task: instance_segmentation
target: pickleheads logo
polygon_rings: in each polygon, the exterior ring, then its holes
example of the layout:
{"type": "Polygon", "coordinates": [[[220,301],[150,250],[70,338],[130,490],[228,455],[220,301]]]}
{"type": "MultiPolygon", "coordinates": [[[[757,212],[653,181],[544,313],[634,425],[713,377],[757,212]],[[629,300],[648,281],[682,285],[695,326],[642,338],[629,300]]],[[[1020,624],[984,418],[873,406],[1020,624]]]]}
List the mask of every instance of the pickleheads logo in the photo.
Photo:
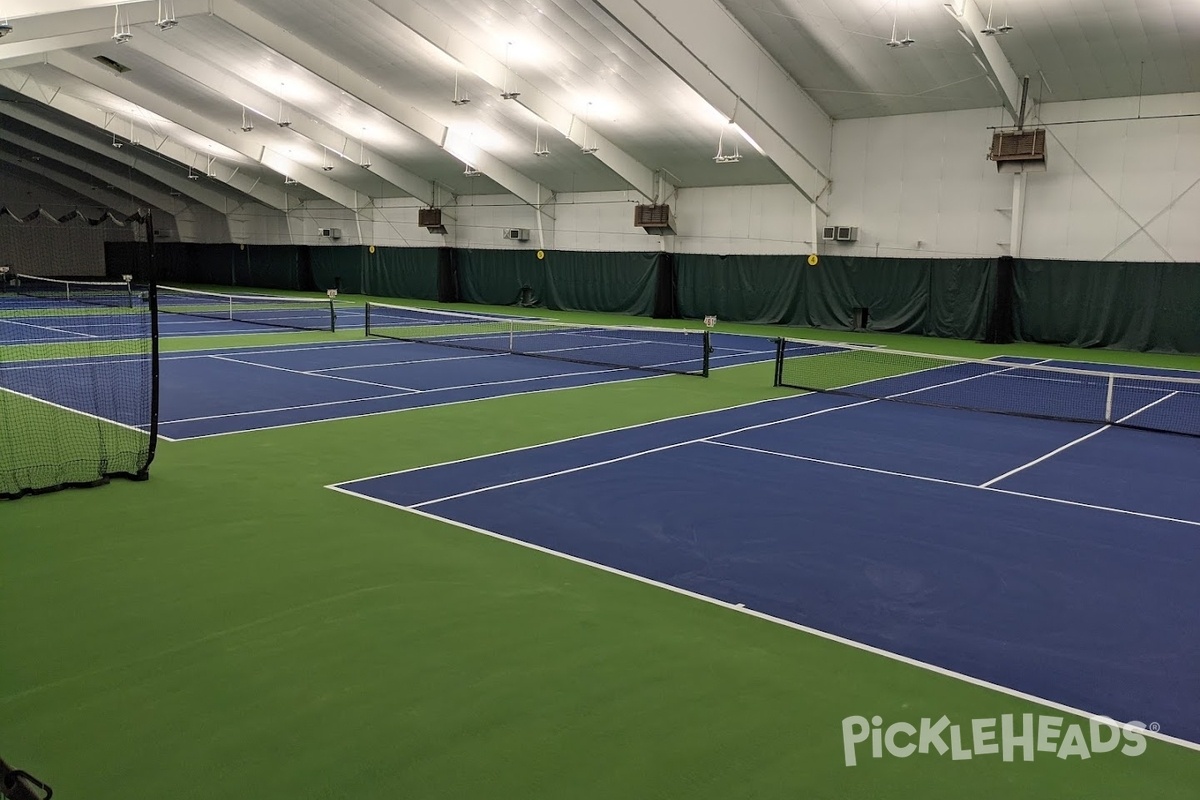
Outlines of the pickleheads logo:
{"type": "Polygon", "coordinates": [[[875,760],[886,757],[907,758],[916,755],[948,756],[956,762],[980,757],[999,756],[1006,762],[1014,762],[1019,754],[1022,761],[1033,762],[1039,753],[1065,760],[1072,759],[1087,760],[1096,755],[1118,752],[1127,757],[1141,756],[1147,748],[1145,730],[1158,731],[1158,726],[1138,722],[1120,723],[1103,716],[1089,717],[1086,722],[1067,722],[1064,717],[1026,714],[1019,717],[1009,714],[999,718],[973,719],[964,725],[956,724],[944,715],[940,719],[924,718],[913,724],[902,720],[885,725],[882,717],[846,717],[841,724],[846,767],[855,767],[867,753],[875,760]]]}

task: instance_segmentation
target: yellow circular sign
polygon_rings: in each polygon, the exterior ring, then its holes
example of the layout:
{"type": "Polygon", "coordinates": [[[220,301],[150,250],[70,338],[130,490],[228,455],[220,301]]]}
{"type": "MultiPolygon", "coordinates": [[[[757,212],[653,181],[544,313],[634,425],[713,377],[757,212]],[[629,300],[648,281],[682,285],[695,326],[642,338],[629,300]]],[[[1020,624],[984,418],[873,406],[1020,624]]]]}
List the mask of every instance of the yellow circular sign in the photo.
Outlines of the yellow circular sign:
{"type": "Polygon", "coordinates": [[[819,256],[815,253],[810,255],[808,258],[808,264],[811,266],[817,266],[819,262],[819,256]]]}
{"type": "Polygon", "coordinates": [[[537,251],[537,258],[542,261],[545,257],[545,252],[541,250],[537,251]]]}
{"type": "Polygon", "coordinates": [[[369,246],[369,253],[373,254],[377,251],[374,245],[370,245],[372,246],[369,246]]]}

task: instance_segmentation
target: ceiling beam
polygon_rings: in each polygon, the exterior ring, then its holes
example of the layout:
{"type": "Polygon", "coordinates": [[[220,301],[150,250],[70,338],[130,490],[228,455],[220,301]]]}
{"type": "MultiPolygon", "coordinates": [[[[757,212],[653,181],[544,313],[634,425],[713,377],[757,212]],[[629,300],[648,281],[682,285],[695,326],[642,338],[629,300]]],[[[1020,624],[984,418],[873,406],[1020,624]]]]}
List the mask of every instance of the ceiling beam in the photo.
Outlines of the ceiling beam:
{"type": "Polygon", "coordinates": [[[466,152],[450,139],[447,128],[418,109],[399,101],[385,89],[345,66],[342,62],[233,0],[211,0],[214,14],[276,52],[329,83],[373,107],[433,143],[461,161],[468,163],[527,204],[539,208],[553,200],[553,193],[532,179],[488,153],[481,151],[466,152]]]}
{"type": "Polygon", "coordinates": [[[829,184],[832,120],[717,0],[598,0],[598,5],[721,114],[733,120],[809,201],[816,203],[829,184]]]}
{"type": "Polygon", "coordinates": [[[988,23],[988,19],[980,9],[975,0],[953,0],[944,6],[956,20],[983,56],[983,61],[989,75],[1000,94],[1003,105],[1016,121],[1019,111],[1021,90],[1021,82],[1000,46],[997,36],[981,33],[988,23]]]}
{"type": "MultiPolygon", "coordinates": [[[[36,56],[55,51],[110,42],[114,29],[113,3],[56,2],[52,0],[19,0],[14,4],[11,0],[0,5],[0,16],[8,15],[14,31],[0,41],[0,65],[9,66],[8,61],[36,56]],[[14,11],[9,7],[14,6],[20,13],[14,11]]],[[[122,6],[122,21],[127,17],[131,26],[152,25],[157,21],[157,3],[144,2],[122,6]]],[[[176,20],[209,13],[207,0],[175,0],[176,20]]]]}
{"type": "Polygon", "coordinates": [[[419,3],[412,0],[369,0],[376,6],[417,35],[455,60],[478,77],[490,84],[498,94],[504,89],[518,94],[516,101],[549,126],[580,147],[597,147],[596,158],[647,200],[657,200],[654,171],[592,130],[585,131],[577,123],[576,115],[531,84],[514,74],[500,61],[456,31],[419,3]]]}
{"type": "Polygon", "coordinates": [[[235,135],[226,127],[134,83],[85,58],[69,53],[55,53],[48,56],[50,64],[112,94],[173,122],[181,127],[244,156],[285,177],[289,177],[326,198],[350,210],[358,210],[362,197],[354,190],[271,149],[269,141],[263,136],[253,133],[235,135]]]}
{"type": "MultiPolygon", "coordinates": [[[[222,214],[230,213],[241,207],[241,203],[197,181],[188,180],[181,171],[172,170],[154,163],[154,159],[143,156],[140,147],[128,146],[117,149],[87,137],[81,136],[76,132],[11,104],[0,104],[0,115],[6,116],[33,127],[49,135],[96,154],[106,161],[111,161],[140,174],[222,214]]],[[[165,210],[171,211],[171,207],[159,206],[165,210]]],[[[187,205],[180,201],[176,201],[180,205],[187,205]]]]}
{"type": "Polygon", "coordinates": [[[9,165],[8,171],[24,173],[26,181],[46,184],[64,190],[82,205],[115,210],[127,215],[135,212],[140,204],[135,200],[89,184],[65,173],[57,161],[50,164],[39,162],[35,169],[20,157],[0,149],[0,161],[9,165]]]}
{"type": "MultiPolygon", "coordinates": [[[[168,44],[164,37],[147,37],[137,36],[130,46],[181,74],[188,77],[225,96],[232,102],[250,108],[268,108],[283,98],[266,87],[252,85],[201,58],[168,44]]],[[[375,154],[369,171],[392,185],[398,192],[412,197],[428,205],[433,205],[434,194],[432,183],[375,154]]],[[[335,154],[345,153],[348,149],[356,157],[359,140],[314,118],[292,118],[290,130],[335,154]]],[[[345,164],[358,166],[355,160],[342,160],[345,164]]],[[[288,101],[293,107],[302,108],[293,101],[288,101]]],[[[303,109],[311,114],[315,113],[310,109],[303,109]]]]}
{"type": "Polygon", "coordinates": [[[65,153],[44,142],[6,131],[5,136],[6,141],[72,168],[95,176],[106,183],[126,189],[131,194],[139,198],[145,203],[173,214],[177,214],[186,208],[186,204],[168,194],[140,182],[128,175],[123,175],[93,161],[83,159],[65,153]]]}
{"type": "Polygon", "coordinates": [[[180,164],[178,170],[154,163],[154,159],[138,159],[137,150],[132,150],[122,158],[114,148],[110,153],[106,146],[47,120],[40,115],[11,103],[0,104],[0,112],[48,131],[57,131],[55,135],[98,153],[121,161],[222,214],[232,213],[244,204],[243,195],[274,209],[286,211],[299,205],[299,201],[249,175],[240,174],[237,169],[218,163],[211,165],[216,180],[237,192],[236,197],[199,186],[186,178],[185,167],[203,161],[207,166],[207,155],[186,147],[154,131],[114,115],[56,89],[48,91],[26,74],[16,71],[0,71],[0,84],[33,100],[94,127],[125,139],[136,138],[143,148],[156,152],[180,164]]]}

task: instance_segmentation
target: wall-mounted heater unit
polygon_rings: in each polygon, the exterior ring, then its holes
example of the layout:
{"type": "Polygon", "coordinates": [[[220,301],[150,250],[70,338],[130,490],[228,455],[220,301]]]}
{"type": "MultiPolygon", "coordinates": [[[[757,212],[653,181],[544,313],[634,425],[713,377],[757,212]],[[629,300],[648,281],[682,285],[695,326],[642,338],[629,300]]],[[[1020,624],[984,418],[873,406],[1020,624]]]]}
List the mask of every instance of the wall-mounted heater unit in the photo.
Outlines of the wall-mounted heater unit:
{"type": "Polygon", "coordinates": [[[510,228],[503,231],[503,239],[522,242],[529,242],[530,234],[529,229],[510,228]]]}
{"type": "Polygon", "coordinates": [[[994,132],[990,149],[987,158],[995,162],[999,173],[1042,172],[1047,170],[1046,153],[1046,129],[1032,129],[998,131],[994,132]]]}
{"type": "Polygon", "coordinates": [[[653,235],[676,235],[677,227],[670,206],[666,204],[659,205],[635,205],[634,226],[643,228],[646,233],[653,235]]]}
{"type": "Polygon", "coordinates": [[[822,230],[822,240],[826,242],[832,242],[851,243],[857,241],[859,231],[858,227],[850,226],[825,226],[822,230]]]}
{"type": "Polygon", "coordinates": [[[428,233],[441,234],[447,234],[448,230],[443,222],[442,210],[437,208],[423,208],[418,210],[418,225],[427,229],[428,233]]]}
{"type": "Polygon", "coordinates": [[[342,236],[342,230],[339,228],[321,228],[319,231],[319,235],[323,238],[329,238],[335,240],[339,240],[342,236]]]}

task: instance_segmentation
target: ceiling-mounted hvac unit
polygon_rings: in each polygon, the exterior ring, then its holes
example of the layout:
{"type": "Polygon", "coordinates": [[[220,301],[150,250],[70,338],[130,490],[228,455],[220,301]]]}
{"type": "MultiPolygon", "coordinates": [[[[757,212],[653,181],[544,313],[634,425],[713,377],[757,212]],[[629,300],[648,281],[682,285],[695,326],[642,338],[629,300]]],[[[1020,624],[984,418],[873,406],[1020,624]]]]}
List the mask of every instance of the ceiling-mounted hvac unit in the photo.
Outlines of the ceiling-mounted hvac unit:
{"type": "Polygon", "coordinates": [[[674,217],[668,204],[659,205],[635,205],[634,226],[643,228],[646,233],[653,235],[676,235],[676,226],[674,217]]]}
{"type": "Polygon", "coordinates": [[[1046,129],[1034,128],[994,132],[987,158],[996,163],[998,172],[1004,173],[1039,172],[1047,170],[1046,155],[1046,129]]]}
{"type": "Polygon", "coordinates": [[[423,208],[418,210],[418,225],[427,229],[429,233],[446,235],[448,231],[443,221],[442,210],[438,208],[423,208]]]}
{"type": "Polygon", "coordinates": [[[530,234],[529,229],[510,228],[503,231],[503,239],[522,242],[529,242],[530,234]]]}

